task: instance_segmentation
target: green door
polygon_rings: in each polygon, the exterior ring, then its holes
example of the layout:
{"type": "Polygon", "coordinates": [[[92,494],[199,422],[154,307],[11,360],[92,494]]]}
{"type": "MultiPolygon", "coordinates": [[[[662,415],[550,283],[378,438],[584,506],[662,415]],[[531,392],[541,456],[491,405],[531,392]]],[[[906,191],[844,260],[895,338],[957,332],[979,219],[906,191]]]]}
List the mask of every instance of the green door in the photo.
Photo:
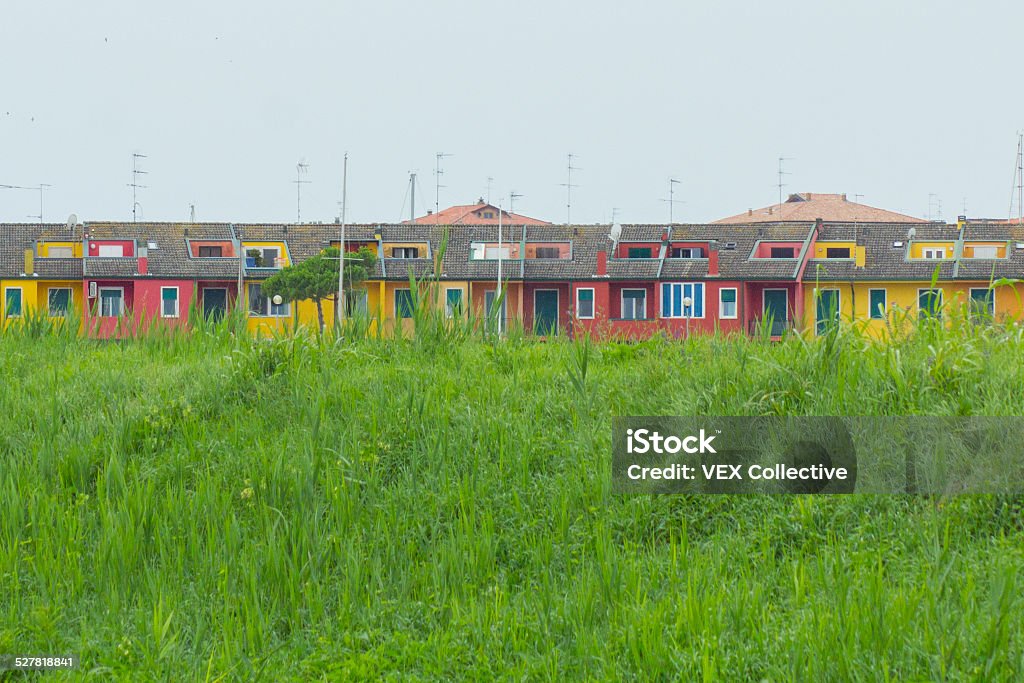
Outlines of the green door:
{"type": "Polygon", "coordinates": [[[223,318],[227,307],[227,290],[224,288],[203,288],[203,313],[205,318],[216,321],[223,318]]]}
{"type": "Polygon", "coordinates": [[[779,336],[786,329],[788,318],[788,296],[786,290],[764,290],[763,295],[763,318],[766,322],[771,319],[771,336],[779,336]]]}
{"type": "Polygon", "coordinates": [[[534,327],[536,335],[547,336],[556,334],[558,327],[558,290],[536,290],[534,302],[534,327]]]}
{"type": "Polygon", "coordinates": [[[839,290],[835,289],[825,289],[818,292],[816,307],[816,334],[822,335],[828,332],[828,330],[838,322],[840,318],[839,308],[840,304],[839,297],[839,290]]]}

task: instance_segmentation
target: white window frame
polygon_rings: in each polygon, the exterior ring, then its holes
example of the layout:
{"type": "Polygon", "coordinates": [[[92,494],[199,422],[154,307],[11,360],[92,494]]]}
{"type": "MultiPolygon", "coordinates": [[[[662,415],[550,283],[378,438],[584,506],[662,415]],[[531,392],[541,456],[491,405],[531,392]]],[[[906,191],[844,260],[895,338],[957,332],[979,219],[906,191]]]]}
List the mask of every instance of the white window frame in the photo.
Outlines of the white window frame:
{"type": "Polygon", "coordinates": [[[578,319],[594,319],[596,311],[596,293],[595,288],[586,288],[576,288],[576,315],[578,319]],[[583,315],[580,311],[580,292],[584,291],[588,291],[591,292],[591,311],[590,315],[583,315]]]}
{"type": "Polygon", "coordinates": [[[723,287],[719,289],[719,319],[738,319],[739,304],[738,297],[738,287],[723,287]],[[735,299],[732,303],[735,308],[735,313],[732,315],[726,315],[724,312],[724,305],[725,303],[722,298],[722,293],[726,291],[732,291],[736,295],[735,299]]]}
{"type": "Polygon", "coordinates": [[[160,286],[160,318],[180,318],[180,288],[177,286],[160,286]],[[164,290],[174,290],[175,294],[174,303],[175,303],[173,316],[165,313],[164,306],[164,290]]]}
{"type": "Polygon", "coordinates": [[[460,287],[446,287],[444,290],[444,295],[445,317],[451,319],[455,317],[447,294],[452,291],[456,291],[460,293],[460,298],[459,303],[460,309],[460,315],[464,314],[466,309],[465,300],[466,297],[464,289],[460,287]]]}
{"type": "Polygon", "coordinates": [[[869,288],[867,301],[868,305],[868,319],[882,320],[886,318],[886,313],[888,310],[888,296],[886,288],[869,288]],[[872,309],[871,298],[872,292],[876,292],[880,290],[883,294],[884,301],[882,309],[878,316],[875,315],[876,311],[872,309]]]}
{"type": "Polygon", "coordinates": [[[125,289],[122,287],[99,286],[97,290],[98,310],[99,317],[110,317],[117,318],[123,316],[125,312],[125,289]],[[115,315],[105,315],[103,312],[103,293],[106,291],[115,291],[119,293],[119,312],[115,315]]]}
{"type": "Polygon", "coordinates": [[[940,288],[925,287],[927,288],[917,288],[917,299],[918,319],[924,311],[920,306],[921,294],[925,292],[938,292],[938,298],[936,306],[936,311],[933,317],[936,319],[942,319],[942,307],[944,303],[944,291],[940,288]]]}
{"type": "Polygon", "coordinates": [[[97,256],[105,258],[123,258],[125,249],[123,244],[100,244],[98,247],[97,256]],[[116,250],[120,253],[111,253],[116,250]]]}
{"type": "Polygon", "coordinates": [[[646,312],[647,296],[648,290],[645,288],[624,288],[620,290],[620,319],[627,320],[646,320],[647,316],[646,312]],[[624,303],[626,299],[625,294],[627,292],[635,292],[640,291],[644,293],[643,304],[642,317],[638,317],[626,318],[624,315],[624,303]]]}
{"type": "Polygon", "coordinates": [[[985,312],[990,316],[994,318],[995,314],[995,290],[990,287],[974,287],[970,288],[969,287],[968,298],[972,305],[975,300],[973,297],[973,293],[977,291],[986,292],[991,294],[990,299],[988,296],[990,306],[988,311],[985,312]]]}
{"type": "MultiPolygon", "coordinates": [[[[487,300],[489,294],[491,297],[491,302],[490,307],[493,308],[495,299],[497,298],[497,289],[493,288],[484,290],[484,312],[485,318],[489,320],[493,311],[488,310],[488,304],[487,300]]],[[[499,314],[500,320],[498,325],[503,326],[507,318],[508,289],[503,287],[502,292],[504,295],[502,299],[499,314]]]]}
{"type": "Polygon", "coordinates": [[[408,316],[403,316],[399,314],[399,292],[409,292],[409,297],[410,307],[412,308],[414,304],[412,297],[410,288],[406,287],[407,288],[396,288],[393,293],[393,299],[394,319],[399,320],[412,319],[414,314],[414,310],[410,310],[408,316]]]}
{"type": "Polygon", "coordinates": [[[369,314],[369,301],[368,290],[360,288],[356,288],[345,291],[345,313],[349,316],[365,316],[369,314]]]}
{"type": "Polygon", "coordinates": [[[4,318],[15,318],[22,317],[25,312],[24,292],[22,287],[18,286],[10,286],[4,288],[3,296],[4,314],[4,318]],[[11,314],[8,309],[8,303],[7,293],[13,291],[19,291],[19,313],[15,314],[11,314]]]}
{"type": "Polygon", "coordinates": [[[49,287],[47,290],[47,313],[49,317],[66,318],[73,304],[73,290],[69,287],[49,287]],[[66,291],[68,294],[68,309],[62,314],[54,314],[52,307],[51,293],[55,291],[66,291]]]}
{"type": "MultiPolygon", "coordinates": [[[[663,282],[658,284],[660,285],[662,292],[658,313],[662,319],[704,319],[706,312],[706,288],[704,282],[663,282]],[[681,301],[680,310],[680,315],[676,316],[671,314],[672,306],[669,306],[670,314],[664,316],[664,303],[665,299],[664,294],[665,285],[670,286],[670,292],[674,292],[674,287],[679,286],[679,296],[685,299],[684,289],[688,284],[691,288],[691,292],[695,292],[695,288],[699,286],[701,291],[700,304],[701,316],[693,315],[693,310],[697,308],[698,299],[694,296],[692,306],[688,316],[685,309],[681,301]]],[[[672,297],[668,301],[673,302],[672,297]]]]}
{"type": "Polygon", "coordinates": [[[57,245],[47,247],[47,258],[74,258],[74,247],[63,245],[57,245]],[[62,250],[61,255],[56,255],[52,252],[57,249],[62,250]],[[63,255],[65,249],[68,255],[63,255]]]}
{"type": "Polygon", "coordinates": [[[946,249],[943,247],[928,247],[922,249],[922,258],[932,260],[942,260],[946,258],[946,249]]]}
{"type": "Polygon", "coordinates": [[[290,306],[291,302],[283,302],[279,307],[279,311],[274,314],[274,309],[276,305],[272,302],[271,297],[264,296],[262,293],[262,284],[258,282],[249,282],[246,288],[246,300],[248,311],[248,316],[258,318],[285,318],[290,317],[291,313],[290,306]],[[260,296],[265,303],[261,311],[255,313],[252,309],[251,294],[251,289],[254,285],[260,287],[260,296]]]}

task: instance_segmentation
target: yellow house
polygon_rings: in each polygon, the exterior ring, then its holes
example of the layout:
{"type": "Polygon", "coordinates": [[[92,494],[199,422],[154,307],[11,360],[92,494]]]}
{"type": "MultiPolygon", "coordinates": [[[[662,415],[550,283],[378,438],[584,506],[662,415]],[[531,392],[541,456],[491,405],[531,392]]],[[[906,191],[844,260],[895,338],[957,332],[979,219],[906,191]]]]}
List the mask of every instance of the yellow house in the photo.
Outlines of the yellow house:
{"type": "Polygon", "coordinates": [[[12,272],[10,277],[0,280],[0,320],[5,325],[30,315],[42,314],[54,320],[63,319],[76,312],[80,315],[83,304],[81,246],[81,241],[39,241],[24,249],[21,272],[12,272]]]}

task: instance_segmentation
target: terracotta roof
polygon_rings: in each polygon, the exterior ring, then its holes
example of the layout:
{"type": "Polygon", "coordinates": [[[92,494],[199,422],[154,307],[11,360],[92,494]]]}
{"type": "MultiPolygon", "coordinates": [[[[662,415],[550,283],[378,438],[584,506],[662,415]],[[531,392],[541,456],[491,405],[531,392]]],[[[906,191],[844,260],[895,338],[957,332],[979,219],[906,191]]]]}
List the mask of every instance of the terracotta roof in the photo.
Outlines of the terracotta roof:
{"type": "Polygon", "coordinates": [[[820,218],[827,222],[890,223],[926,223],[926,220],[850,201],[845,194],[807,193],[791,194],[782,205],[776,204],[714,221],[715,224],[730,224],[778,222],[811,221],[820,218]]]}
{"type": "MultiPolygon", "coordinates": [[[[405,223],[436,225],[498,225],[498,207],[486,202],[481,198],[476,204],[453,206],[435,213],[432,212],[405,223]],[[491,218],[485,217],[485,212],[491,214],[491,218]]],[[[550,225],[549,222],[502,210],[501,222],[506,225],[550,225]]]]}

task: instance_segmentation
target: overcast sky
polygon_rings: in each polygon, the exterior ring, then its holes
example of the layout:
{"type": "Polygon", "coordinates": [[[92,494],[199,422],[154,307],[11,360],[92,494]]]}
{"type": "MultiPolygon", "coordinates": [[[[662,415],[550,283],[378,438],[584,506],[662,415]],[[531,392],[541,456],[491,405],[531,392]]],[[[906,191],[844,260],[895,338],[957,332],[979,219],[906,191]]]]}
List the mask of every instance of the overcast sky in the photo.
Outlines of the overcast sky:
{"type": "MultiPolygon", "coordinates": [[[[873,0],[760,2],[454,1],[202,1],[146,2],[3,0],[0,29],[0,184],[54,186],[45,192],[44,219],[63,222],[72,211],[83,220],[131,219],[132,152],[144,153],[138,200],[145,220],[186,220],[192,203],[198,220],[295,221],[297,162],[309,164],[302,190],[302,219],[330,221],[339,211],[343,152],[349,152],[348,219],[362,222],[408,218],[408,172],[418,171],[417,214],[434,208],[436,153],[445,151],[440,206],[471,202],[486,194],[489,175],[493,202],[517,191],[516,211],[557,222],[566,221],[566,153],[576,153],[572,221],[608,222],[615,207],[620,222],[667,221],[668,179],[677,178],[675,220],[706,221],[776,202],[778,157],[786,156],[785,190],[863,194],[862,202],[924,217],[939,217],[935,194],[948,221],[966,208],[970,216],[1008,216],[1018,131],[1024,127],[1022,54],[1024,3],[873,0]]],[[[39,192],[0,189],[0,221],[25,221],[39,212],[39,192]]]]}

